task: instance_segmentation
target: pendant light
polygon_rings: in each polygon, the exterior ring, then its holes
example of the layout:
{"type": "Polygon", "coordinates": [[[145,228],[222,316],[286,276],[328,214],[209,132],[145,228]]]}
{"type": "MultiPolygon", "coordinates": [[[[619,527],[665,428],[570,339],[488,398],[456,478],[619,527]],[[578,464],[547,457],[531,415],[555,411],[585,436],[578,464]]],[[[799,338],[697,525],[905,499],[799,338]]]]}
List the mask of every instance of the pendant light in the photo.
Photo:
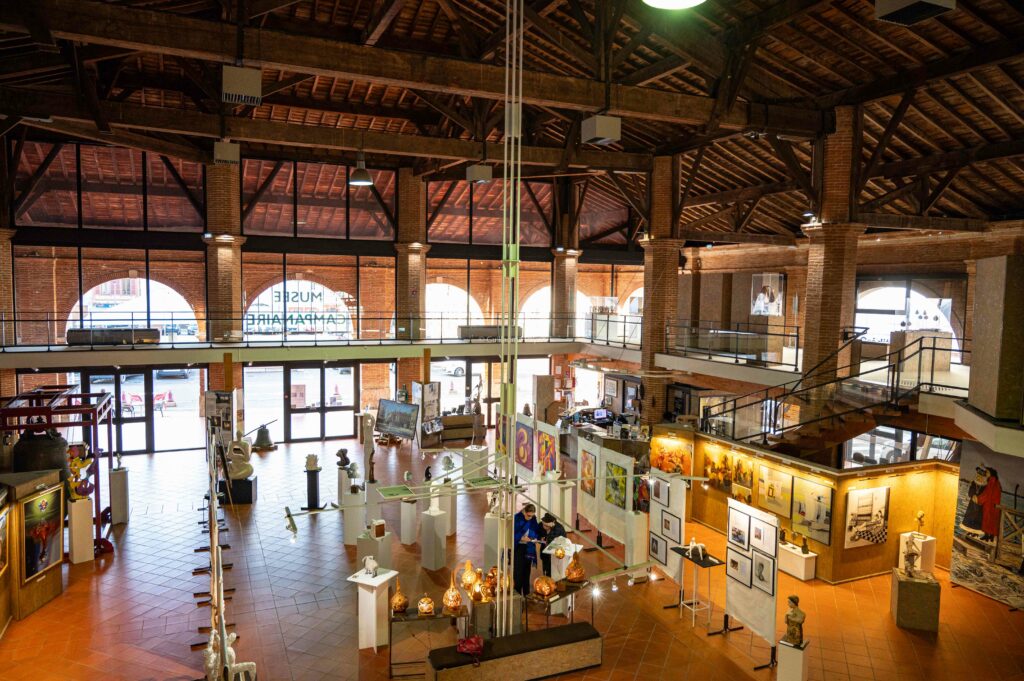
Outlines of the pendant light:
{"type": "Polygon", "coordinates": [[[357,155],[357,161],[355,170],[350,174],[348,182],[349,186],[355,186],[360,187],[373,185],[373,179],[366,168],[364,154],[360,151],[357,155]]]}
{"type": "Polygon", "coordinates": [[[661,9],[676,10],[692,8],[703,3],[706,0],[643,0],[644,4],[654,8],[661,9]]]}

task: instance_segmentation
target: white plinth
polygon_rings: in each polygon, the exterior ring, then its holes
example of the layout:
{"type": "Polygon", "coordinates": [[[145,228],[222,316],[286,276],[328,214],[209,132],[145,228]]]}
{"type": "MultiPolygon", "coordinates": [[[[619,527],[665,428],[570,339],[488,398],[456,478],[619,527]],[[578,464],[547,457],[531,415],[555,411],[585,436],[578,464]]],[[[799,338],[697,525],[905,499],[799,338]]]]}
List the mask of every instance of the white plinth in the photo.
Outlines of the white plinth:
{"type": "Polygon", "coordinates": [[[111,513],[111,522],[115,525],[128,523],[129,517],[129,501],[128,468],[115,468],[109,472],[109,490],[111,513]]]}
{"type": "Polygon", "coordinates": [[[465,478],[469,478],[482,477],[487,474],[487,469],[490,453],[486,445],[473,445],[462,449],[463,467],[463,474],[465,478]]]}
{"type": "Polygon", "coordinates": [[[451,536],[455,534],[457,529],[457,498],[454,493],[454,487],[449,483],[436,483],[437,488],[440,492],[438,500],[439,509],[447,514],[446,536],[451,536]]]}
{"type": "Polygon", "coordinates": [[[511,519],[506,517],[503,521],[497,514],[487,513],[484,517],[484,547],[483,564],[485,573],[491,566],[498,565],[498,540],[503,527],[507,537],[508,546],[512,545],[512,528],[511,519]]]}
{"type": "Polygon", "coordinates": [[[371,648],[376,652],[378,646],[388,645],[388,588],[387,583],[398,575],[397,571],[381,569],[376,577],[367,575],[361,570],[348,578],[348,581],[356,583],[359,589],[358,602],[358,644],[360,649],[371,648]]]}
{"type": "Polygon", "coordinates": [[[421,563],[423,568],[431,571],[438,570],[446,566],[446,543],[447,513],[439,510],[429,510],[421,514],[420,538],[421,552],[421,563]]]}
{"type": "Polygon", "coordinates": [[[403,545],[411,545],[416,543],[417,539],[417,503],[414,501],[402,501],[400,504],[400,527],[399,534],[400,540],[403,545]]]}
{"type": "Polygon", "coordinates": [[[905,564],[904,555],[909,537],[913,534],[920,554],[916,563],[915,570],[928,573],[934,573],[935,566],[936,544],[936,538],[934,537],[915,532],[900,533],[900,545],[898,556],[898,568],[905,571],[905,564]]]}
{"type": "Polygon", "coordinates": [[[381,519],[380,510],[380,494],[377,492],[378,482],[370,483],[368,480],[365,484],[366,500],[366,516],[367,522],[374,520],[381,519]]]}
{"type": "MultiPolygon", "coordinates": [[[[637,512],[627,512],[626,516],[624,549],[625,547],[625,561],[627,565],[637,565],[648,562],[649,558],[648,553],[649,549],[648,532],[648,514],[637,512]]],[[[645,569],[639,569],[631,573],[637,575],[644,573],[645,569]]]]}
{"type": "Polygon", "coordinates": [[[358,537],[366,530],[365,508],[361,506],[349,506],[343,509],[343,541],[345,546],[356,546],[358,537]]]}
{"type": "Polygon", "coordinates": [[[776,681],[806,681],[808,677],[809,656],[806,651],[810,641],[806,638],[800,648],[795,647],[780,641],[777,650],[777,657],[778,663],[776,675],[776,681]]]}
{"type": "Polygon", "coordinates": [[[93,517],[93,503],[91,499],[68,502],[69,552],[69,558],[72,563],[80,563],[94,560],[94,549],[93,534],[94,530],[93,517]]]}
{"type": "Polygon", "coordinates": [[[344,495],[350,491],[351,482],[347,474],[346,469],[342,467],[338,467],[337,471],[338,473],[338,491],[339,505],[344,505],[344,495]]]}
{"type": "Polygon", "coordinates": [[[380,568],[392,568],[392,552],[391,548],[393,535],[389,532],[385,532],[383,537],[377,538],[370,535],[364,531],[357,539],[357,556],[359,565],[362,565],[363,559],[368,556],[373,556],[378,563],[380,568]]]}
{"type": "Polygon", "coordinates": [[[779,544],[778,569],[802,581],[808,581],[815,578],[817,553],[803,554],[800,548],[792,544],[779,544]]]}
{"type": "Polygon", "coordinates": [[[572,512],[572,499],[573,485],[565,482],[560,482],[552,486],[552,497],[551,501],[552,513],[565,521],[568,526],[573,525],[572,512]]]}
{"type": "MultiPolygon", "coordinates": [[[[574,554],[582,549],[582,545],[575,544],[564,537],[560,537],[544,549],[544,553],[550,555],[551,563],[551,578],[557,582],[565,578],[566,569],[574,554]],[[562,548],[565,555],[561,558],[556,557],[555,553],[558,548],[562,548]]],[[[570,598],[562,598],[550,604],[551,614],[563,615],[567,614],[570,598]]]]}

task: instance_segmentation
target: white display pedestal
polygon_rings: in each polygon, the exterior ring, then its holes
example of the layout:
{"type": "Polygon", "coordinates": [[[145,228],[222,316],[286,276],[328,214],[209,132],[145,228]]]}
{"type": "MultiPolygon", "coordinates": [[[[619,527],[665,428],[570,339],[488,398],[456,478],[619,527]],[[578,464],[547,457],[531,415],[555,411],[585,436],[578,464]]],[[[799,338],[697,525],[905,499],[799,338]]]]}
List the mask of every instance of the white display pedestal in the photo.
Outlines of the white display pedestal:
{"type": "Polygon", "coordinates": [[[358,537],[366,530],[365,508],[361,506],[348,506],[342,511],[343,519],[343,543],[347,546],[356,546],[358,537]]]}
{"type": "MultiPolygon", "coordinates": [[[[639,565],[649,561],[648,524],[648,513],[634,512],[626,512],[625,523],[625,539],[624,546],[625,564],[630,565],[639,565]]],[[[629,573],[634,576],[642,575],[647,571],[642,568],[629,573]]]]}
{"type": "Polygon", "coordinates": [[[905,571],[905,561],[904,557],[908,540],[911,535],[915,535],[915,542],[920,553],[916,563],[915,570],[928,573],[934,573],[936,549],[936,538],[934,537],[915,532],[900,533],[900,540],[898,558],[898,568],[905,571]]]}
{"type": "Polygon", "coordinates": [[[368,480],[365,484],[366,502],[366,518],[367,522],[381,518],[380,511],[380,496],[377,490],[379,483],[377,482],[370,483],[368,480]]]}
{"type": "Polygon", "coordinates": [[[453,484],[440,482],[436,483],[439,493],[439,509],[447,514],[446,536],[451,536],[456,534],[457,524],[457,498],[454,493],[455,489],[453,484]]]}
{"type": "Polygon", "coordinates": [[[487,475],[487,467],[489,460],[489,448],[485,445],[473,445],[462,449],[463,467],[463,479],[482,477],[487,475]]]}
{"type": "Polygon", "coordinates": [[[399,575],[397,571],[381,569],[375,578],[361,570],[346,580],[358,584],[358,645],[360,649],[373,647],[375,654],[378,646],[388,645],[388,582],[399,575]]]}
{"type": "Polygon", "coordinates": [[[378,538],[371,536],[368,532],[364,532],[357,538],[357,556],[359,564],[362,565],[363,559],[368,556],[373,556],[378,563],[380,568],[392,568],[392,533],[386,531],[383,537],[378,538]]]}
{"type": "Polygon", "coordinates": [[[776,674],[776,681],[806,681],[808,677],[809,656],[806,649],[810,643],[809,639],[805,639],[799,648],[795,646],[780,641],[777,648],[777,656],[778,664],[776,674]]]}
{"type": "Polygon", "coordinates": [[[399,533],[400,541],[403,545],[411,545],[416,543],[417,539],[416,531],[417,529],[417,505],[416,501],[402,501],[400,504],[400,529],[399,533]]]}
{"type": "Polygon", "coordinates": [[[345,506],[344,502],[346,495],[350,493],[351,482],[347,474],[346,469],[342,467],[338,467],[338,497],[340,506],[345,506]]]}
{"type": "Polygon", "coordinates": [[[94,530],[93,515],[93,503],[91,499],[84,499],[68,502],[68,517],[69,557],[71,562],[75,564],[94,560],[94,549],[93,534],[94,530]]]}
{"type": "Polygon", "coordinates": [[[503,527],[507,537],[508,546],[512,546],[512,529],[511,518],[500,518],[497,514],[487,513],[484,517],[484,543],[483,568],[485,572],[491,567],[498,564],[498,540],[503,527]]]}
{"type": "Polygon", "coordinates": [[[129,502],[128,469],[123,467],[109,470],[109,491],[111,514],[111,523],[115,525],[128,523],[129,517],[129,502]]]}
{"type": "Polygon", "coordinates": [[[441,569],[447,565],[446,554],[446,538],[447,518],[448,514],[443,511],[430,509],[421,514],[420,535],[421,557],[421,564],[423,568],[432,571],[441,569]]]}
{"type": "Polygon", "coordinates": [[[817,553],[803,554],[800,548],[792,544],[779,544],[778,569],[802,581],[808,581],[815,578],[817,553]]]}
{"type": "MultiPolygon", "coordinates": [[[[560,537],[544,549],[544,553],[551,556],[551,578],[557,582],[565,578],[566,569],[574,554],[582,549],[582,545],[578,545],[573,543],[565,537],[560,537]],[[564,551],[564,556],[560,558],[556,557],[554,552],[561,547],[564,551]]],[[[551,614],[566,615],[571,598],[560,598],[549,605],[551,614]]]]}

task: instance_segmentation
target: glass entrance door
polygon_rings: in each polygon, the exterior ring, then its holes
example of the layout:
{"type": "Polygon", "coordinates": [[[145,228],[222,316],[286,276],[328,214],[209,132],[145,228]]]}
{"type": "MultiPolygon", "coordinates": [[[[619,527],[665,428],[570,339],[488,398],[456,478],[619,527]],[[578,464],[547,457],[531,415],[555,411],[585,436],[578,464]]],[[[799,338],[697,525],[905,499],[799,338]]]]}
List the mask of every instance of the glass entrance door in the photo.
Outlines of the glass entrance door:
{"type": "Polygon", "coordinates": [[[358,368],[355,364],[330,364],[311,366],[288,367],[285,373],[287,383],[285,387],[287,413],[285,439],[292,441],[313,440],[340,437],[352,437],[355,433],[355,416],[357,400],[358,368]]]}
{"type": "Polygon", "coordinates": [[[85,371],[82,375],[82,388],[87,392],[104,392],[112,394],[115,406],[114,417],[115,450],[125,454],[141,453],[154,451],[153,433],[151,423],[153,384],[151,371],[124,371],[115,368],[111,370],[97,369],[85,371]]]}

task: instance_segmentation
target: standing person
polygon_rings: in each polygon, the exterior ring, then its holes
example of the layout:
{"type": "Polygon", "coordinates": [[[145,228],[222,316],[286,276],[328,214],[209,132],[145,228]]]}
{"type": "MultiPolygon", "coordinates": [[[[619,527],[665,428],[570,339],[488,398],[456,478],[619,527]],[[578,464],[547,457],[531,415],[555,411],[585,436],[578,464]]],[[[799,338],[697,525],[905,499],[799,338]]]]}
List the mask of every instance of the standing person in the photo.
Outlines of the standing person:
{"type": "Polygon", "coordinates": [[[544,575],[551,577],[551,554],[543,552],[551,543],[559,537],[566,537],[566,531],[563,525],[557,521],[556,517],[547,512],[541,519],[541,530],[539,546],[543,570],[544,575]]]}
{"type": "Polygon", "coordinates": [[[1002,492],[997,470],[989,466],[987,470],[988,478],[984,490],[977,496],[978,502],[982,510],[982,541],[994,541],[1000,530],[1000,511],[998,507],[1002,502],[1001,498],[1002,492]]]}
{"type": "Polygon", "coordinates": [[[536,563],[536,541],[540,533],[540,527],[536,518],[536,508],[534,504],[528,502],[514,517],[514,530],[513,583],[515,591],[526,597],[530,591],[530,579],[532,566],[536,563]]]}
{"type": "Polygon", "coordinates": [[[961,523],[964,528],[978,532],[983,534],[982,525],[982,517],[983,511],[982,507],[979,503],[978,498],[983,492],[986,486],[988,473],[986,467],[978,466],[975,470],[975,478],[970,482],[967,494],[968,502],[961,523]]]}

